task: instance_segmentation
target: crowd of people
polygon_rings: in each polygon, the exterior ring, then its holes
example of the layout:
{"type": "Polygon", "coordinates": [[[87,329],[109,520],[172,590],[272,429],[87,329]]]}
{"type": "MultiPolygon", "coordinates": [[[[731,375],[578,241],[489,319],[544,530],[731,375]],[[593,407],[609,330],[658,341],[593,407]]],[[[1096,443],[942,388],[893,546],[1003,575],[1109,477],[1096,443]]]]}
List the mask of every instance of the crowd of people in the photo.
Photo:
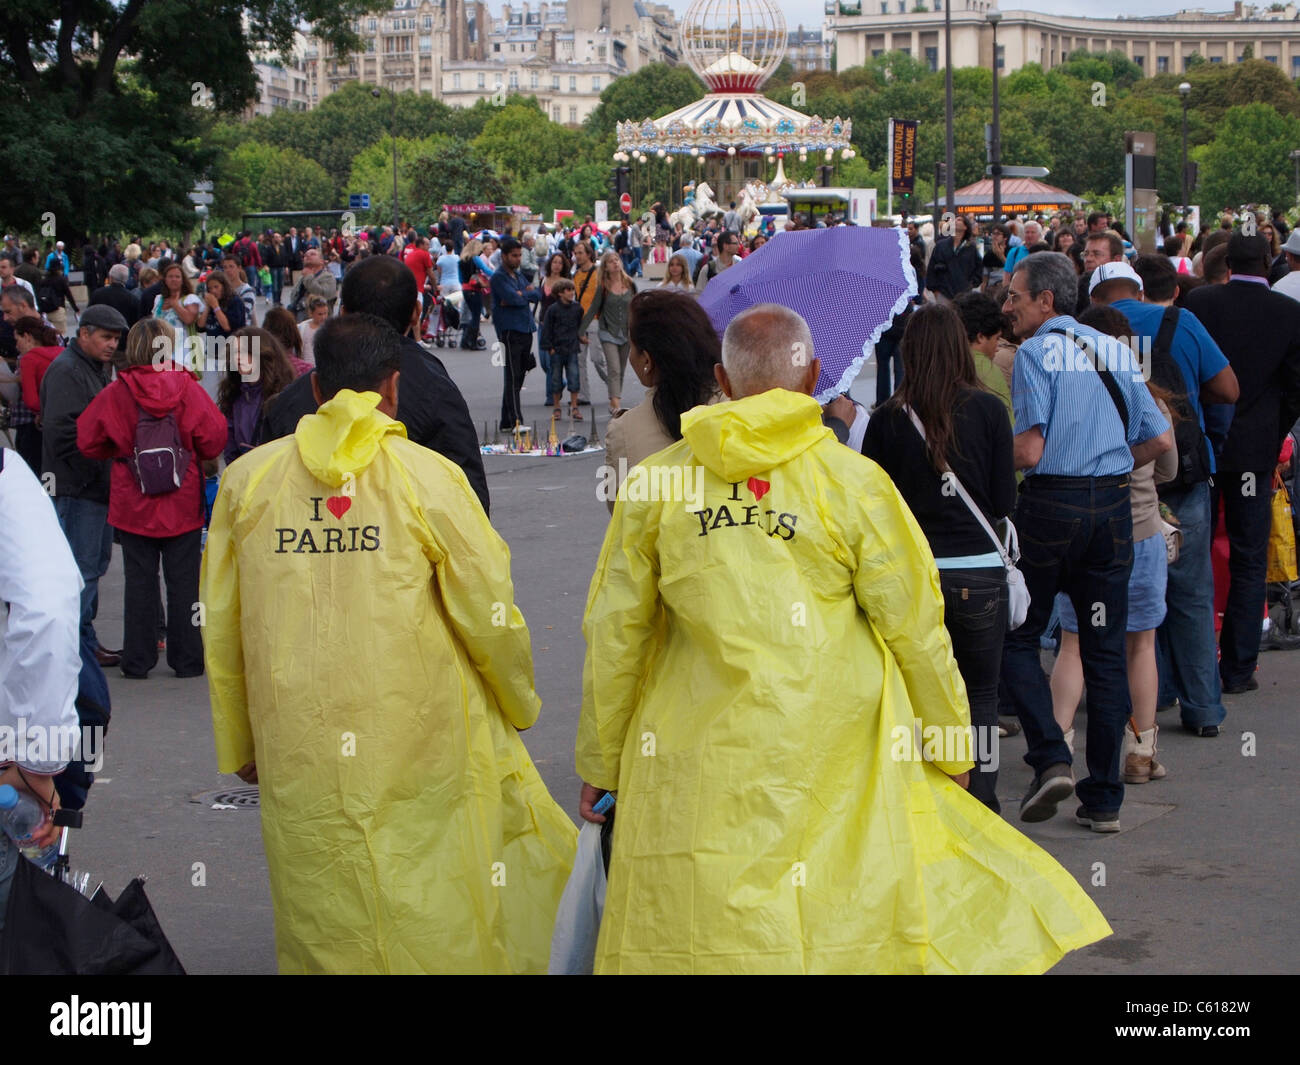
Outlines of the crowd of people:
{"type": "MultiPolygon", "coordinates": [[[[10,255],[0,256],[0,297],[16,392],[5,393],[15,447],[2,464],[0,520],[34,536],[51,525],[39,477],[63,535],[47,611],[59,654],[12,657],[16,668],[105,669],[144,680],[163,656],[179,678],[208,675],[219,769],[259,784],[281,971],[545,971],[558,904],[575,859],[575,833],[518,738],[539,716],[528,629],[514,601],[508,550],[494,527],[478,437],[463,396],[430,344],[459,310],[461,344],[477,350],[480,321],[491,317],[503,369],[502,430],[520,424],[522,380],[540,360],[548,404],[581,420],[591,366],[607,386],[611,416],[604,471],[652,470],[666,484],[700,483],[693,502],[617,493],[586,606],[583,702],[576,747],[581,821],[604,832],[609,885],[594,964],[598,971],[1041,971],[1109,930],[1071,875],[1004,821],[997,791],[1000,738],[1022,731],[1033,779],[1013,816],[1038,823],[1075,795],[1075,821],[1096,832],[1118,832],[1125,790],[1178,772],[1156,754],[1161,709],[1198,737],[1217,737],[1229,697],[1256,691],[1260,648],[1300,642],[1266,625],[1274,485],[1291,474],[1288,438],[1300,409],[1300,236],[1274,217],[1169,236],[1160,253],[1139,253],[1110,216],[1009,220],[981,234],[964,218],[936,241],[908,226],[919,293],[879,337],[876,404],[813,400],[820,364],[790,360],[791,342],[817,352],[807,322],[780,305],[750,307],[718,334],[695,296],[759,244],[724,215],[674,233],[658,205],[618,243],[590,224],[500,238],[449,212],[421,232],[242,234],[225,249],[109,246],[91,253],[108,268],[67,338],[10,255]],[[114,542],[125,570],[123,649],[102,648],[93,625],[114,542]],[[213,377],[178,356],[192,336],[228,341],[234,360],[213,377]],[[923,759],[898,754],[914,726],[957,739],[923,759]],[[652,250],[671,245],[661,284],[636,285],[652,250]],[[1085,774],[1075,772],[1075,719],[1086,687],[1085,774]],[[639,406],[621,405],[627,367],[647,390],[639,406]],[[1216,577],[1211,544],[1222,521],[1229,562],[1216,577]],[[1050,678],[1039,661],[1045,638],[1059,647],[1050,678]]],[[[47,764],[2,773],[55,809],[47,764]]],[[[19,706],[35,720],[67,718],[70,705],[19,706]]],[[[35,593],[2,573],[7,601],[35,593]]],[[[69,275],[59,247],[42,276],[69,275]]],[[[77,682],[43,676],[43,691],[77,682]]]]}

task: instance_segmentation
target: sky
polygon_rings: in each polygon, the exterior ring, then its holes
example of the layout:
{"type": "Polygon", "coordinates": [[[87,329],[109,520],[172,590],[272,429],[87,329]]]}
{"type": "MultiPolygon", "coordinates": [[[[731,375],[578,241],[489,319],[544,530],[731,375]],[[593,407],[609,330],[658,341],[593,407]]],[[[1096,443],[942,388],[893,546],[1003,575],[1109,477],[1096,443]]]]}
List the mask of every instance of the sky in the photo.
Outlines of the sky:
{"type": "MultiPolygon", "coordinates": [[[[1233,9],[1231,0],[1128,0],[1120,4],[1111,0],[1102,1],[1086,13],[1091,17],[1106,18],[1122,14],[1136,16],[1171,14],[1179,10],[1201,7],[1208,11],[1225,11],[1233,9]]],[[[777,0],[791,30],[801,24],[807,29],[820,28],[824,18],[824,0],[777,0]]],[[[1027,10],[1048,13],[1079,15],[1079,0],[1003,0],[999,5],[1004,10],[1027,10]]],[[[690,0],[665,0],[680,16],[690,7],[690,0]]]]}

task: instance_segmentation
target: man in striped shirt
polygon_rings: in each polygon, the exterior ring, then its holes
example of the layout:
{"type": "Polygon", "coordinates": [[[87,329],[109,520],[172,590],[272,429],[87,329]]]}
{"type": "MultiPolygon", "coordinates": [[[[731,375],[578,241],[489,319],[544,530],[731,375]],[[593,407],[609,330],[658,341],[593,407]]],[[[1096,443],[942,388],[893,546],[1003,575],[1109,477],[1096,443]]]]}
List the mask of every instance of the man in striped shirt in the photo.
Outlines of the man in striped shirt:
{"type": "Polygon", "coordinates": [[[1069,313],[1076,301],[1077,276],[1068,257],[1052,251],[1027,257],[1014,274],[1003,308],[1020,340],[1011,389],[1015,420],[1015,465],[1026,472],[1015,517],[1022,554],[1020,567],[1032,598],[1026,622],[1006,636],[1002,673],[1028,743],[1026,758],[1036,775],[1021,805],[1021,821],[1046,821],[1074,790],[1071,752],[1053,715],[1050,687],[1039,662],[1039,639],[1048,624],[1056,592],[1069,594],[1079,620],[1081,651],[1089,700],[1087,743],[1088,776],[1077,783],[1077,822],[1100,832],[1118,832],[1122,790],[1120,756],[1123,730],[1131,712],[1126,660],[1127,588],[1133,557],[1129,473],[1172,447],[1172,431],[1149,394],[1135,358],[1125,346],[1077,322],[1069,313]]]}

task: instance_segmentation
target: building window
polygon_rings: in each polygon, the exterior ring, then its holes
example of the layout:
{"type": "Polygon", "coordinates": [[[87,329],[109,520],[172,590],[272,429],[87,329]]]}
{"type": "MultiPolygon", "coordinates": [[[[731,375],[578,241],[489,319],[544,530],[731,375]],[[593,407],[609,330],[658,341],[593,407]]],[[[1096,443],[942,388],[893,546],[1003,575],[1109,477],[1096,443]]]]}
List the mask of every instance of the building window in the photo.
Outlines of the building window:
{"type": "Polygon", "coordinates": [[[535,89],[539,88],[539,76],[538,72],[534,71],[530,73],[530,88],[535,89]]]}
{"type": "Polygon", "coordinates": [[[431,31],[432,27],[432,16],[425,16],[423,21],[424,25],[423,27],[425,31],[431,31]]]}
{"type": "Polygon", "coordinates": [[[1222,64],[1222,57],[1215,56],[1210,58],[1210,64],[1222,64]]]}
{"type": "Polygon", "coordinates": [[[480,72],[477,77],[477,84],[478,88],[483,89],[486,87],[486,73],[480,72]]]}
{"type": "Polygon", "coordinates": [[[422,36],[420,39],[420,52],[432,52],[431,38],[430,36],[422,36]]]}
{"type": "Polygon", "coordinates": [[[1134,62],[1140,69],[1144,69],[1145,65],[1145,56],[1139,54],[1134,56],[1134,62]]]}
{"type": "Polygon", "coordinates": [[[552,108],[552,115],[554,123],[559,123],[561,120],[561,107],[557,105],[552,108]]]}
{"type": "Polygon", "coordinates": [[[872,49],[872,59],[877,58],[883,55],[883,49],[872,49]]]}
{"type": "Polygon", "coordinates": [[[517,90],[519,86],[518,71],[512,69],[509,73],[509,88],[517,90]]]}
{"type": "Polygon", "coordinates": [[[1277,65],[1279,60],[1277,55],[1265,55],[1264,58],[1267,62],[1277,65]]]}
{"type": "Polygon", "coordinates": [[[1165,73],[1169,72],[1169,57],[1162,56],[1157,58],[1157,73],[1165,73]]]}
{"type": "Polygon", "coordinates": [[[452,86],[454,90],[461,90],[461,76],[458,72],[452,75],[452,86]]]}
{"type": "Polygon", "coordinates": [[[560,91],[560,76],[556,74],[552,76],[552,91],[560,91]]]}
{"type": "Polygon", "coordinates": [[[601,79],[597,76],[592,76],[592,91],[598,93],[601,91],[601,79]]]}
{"type": "Polygon", "coordinates": [[[1293,55],[1292,60],[1293,77],[1300,77],[1300,55],[1293,55]]]}
{"type": "Polygon", "coordinates": [[[373,34],[377,31],[377,19],[371,17],[367,22],[367,31],[373,34]]]}
{"type": "Polygon", "coordinates": [[[569,81],[569,91],[573,92],[577,91],[577,76],[570,76],[569,81]]]}
{"type": "Polygon", "coordinates": [[[569,124],[577,124],[577,107],[569,107],[569,124]]]}
{"type": "Polygon", "coordinates": [[[925,47],[925,60],[929,70],[935,73],[938,69],[938,47],[925,47]]]}

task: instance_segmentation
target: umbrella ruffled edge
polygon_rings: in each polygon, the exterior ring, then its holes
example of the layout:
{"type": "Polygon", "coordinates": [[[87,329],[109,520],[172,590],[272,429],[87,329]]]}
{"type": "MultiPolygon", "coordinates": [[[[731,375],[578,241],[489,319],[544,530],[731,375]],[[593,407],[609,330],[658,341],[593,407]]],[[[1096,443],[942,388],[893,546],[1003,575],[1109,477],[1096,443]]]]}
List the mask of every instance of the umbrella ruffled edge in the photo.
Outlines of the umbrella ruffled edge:
{"type": "Polygon", "coordinates": [[[835,384],[817,393],[814,397],[818,403],[823,405],[830,402],[837,396],[847,391],[857,378],[864,364],[874,356],[874,348],[881,336],[892,326],[893,318],[903,311],[918,292],[918,284],[915,270],[911,263],[910,244],[905,230],[899,227],[894,230],[898,236],[900,261],[908,287],[897,299],[887,319],[874,330],[863,346],[863,353],[853,360],[835,384]]]}

